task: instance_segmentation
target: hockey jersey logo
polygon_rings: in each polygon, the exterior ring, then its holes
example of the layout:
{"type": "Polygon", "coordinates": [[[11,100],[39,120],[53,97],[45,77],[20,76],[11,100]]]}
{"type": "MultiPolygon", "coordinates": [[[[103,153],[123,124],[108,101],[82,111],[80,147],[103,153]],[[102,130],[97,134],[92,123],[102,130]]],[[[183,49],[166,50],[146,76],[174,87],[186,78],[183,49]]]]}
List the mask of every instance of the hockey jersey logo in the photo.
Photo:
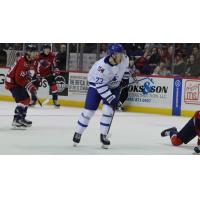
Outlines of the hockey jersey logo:
{"type": "Polygon", "coordinates": [[[44,68],[48,68],[51,64],[51,63],[45,60],[41,60],[40,63],[40,67],[44,68]]]}
{"type": "Polygon", "coordinates": [[[116,75],[115,75],[111,82],[116,82],[117,80],[117,79],[116,75]]]}
{"type": "Polygon", "coordinates": [[[26,71],[22,71],[20,74],[21,77],[26,77],[31,78],[32,77],[31,72],[30,70],[26,71]]]}
{"type": "Polygon", "coordinates": [[[104,70],[100,65],[97,70],[102,73],[104,72],[104,70]]]}
{"type": "Polygon", "coordinates": [[[110,81],[109,85],[111,88],[116,87],[119,85],[120,81],[119,82],[119,77],[116,73],[115,75],[111,81],[110,81]]]}

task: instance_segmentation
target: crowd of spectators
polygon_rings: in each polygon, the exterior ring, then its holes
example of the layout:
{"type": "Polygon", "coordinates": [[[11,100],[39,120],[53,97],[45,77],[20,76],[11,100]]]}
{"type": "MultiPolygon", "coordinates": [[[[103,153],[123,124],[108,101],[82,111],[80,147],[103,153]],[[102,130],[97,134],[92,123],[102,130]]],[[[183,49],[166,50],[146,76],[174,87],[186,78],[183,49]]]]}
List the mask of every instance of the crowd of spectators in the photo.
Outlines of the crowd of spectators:
{"type": "Polygon", "coordinates": [[[164,43],[162,44],[146,44],[142,43],[142,44],[136,43],[138,44],[123,44],[125,48],[127,53],[130,57],[134,57],[134,63],[138,74],[149,75],[172,76],[181,76],[200,77],[200,44],[195,43],[195,44],[184,43],[184,44],[180,43],[176,44],[169,43],[169,44],[164,43]]]}
{"type": "MultiPolygon", "coordinates": [[[[200,77],[200,44],[196,43],[192,44],[192,43],[137,43],[124,43],[123,45],[125,49],[128,56],[131,57],[134,62],[135,67],[138,74],[145,75],[175,76],[200,77]]],[[[70,43],[68,50],[71,53],[75,53],[80,52],[80,47],[84,48],[84,53],[90,53],[97,54],[98,48],[97,46],[99,45],[99,53],[103,58],[107,53],[107,44],[105,43],[98,44],[94,43],[79,44],[75,43],[70,43]]],[[[60,70],[66,70],[67,48],[67,44],[56,43],[51,45],[53,50],[56,54],[56,65],[59,66],[60,70]]],[[[6,66],[6,50],[13,50],[22,51],[25,45],[21,43],[0,43],[0,66],[6,66]]],[[[38,44],[38,47],[43,44],[38,44]]]]}

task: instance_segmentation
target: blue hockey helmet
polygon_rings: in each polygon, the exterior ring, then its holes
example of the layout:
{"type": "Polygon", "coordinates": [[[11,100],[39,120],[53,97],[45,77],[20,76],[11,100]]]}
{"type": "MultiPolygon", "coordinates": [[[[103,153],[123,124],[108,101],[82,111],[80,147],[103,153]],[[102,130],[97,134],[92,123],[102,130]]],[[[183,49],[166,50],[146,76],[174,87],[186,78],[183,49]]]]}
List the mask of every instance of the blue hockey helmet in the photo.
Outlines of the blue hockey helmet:
{"type": "Polygon", "coordinates": [[[111,54],[118,53],[123,53],[124,49],[122,45],[118,43],[113,43],[115,44],[109,44],[108,47],[108,54],[113,55],[111,54]]]}

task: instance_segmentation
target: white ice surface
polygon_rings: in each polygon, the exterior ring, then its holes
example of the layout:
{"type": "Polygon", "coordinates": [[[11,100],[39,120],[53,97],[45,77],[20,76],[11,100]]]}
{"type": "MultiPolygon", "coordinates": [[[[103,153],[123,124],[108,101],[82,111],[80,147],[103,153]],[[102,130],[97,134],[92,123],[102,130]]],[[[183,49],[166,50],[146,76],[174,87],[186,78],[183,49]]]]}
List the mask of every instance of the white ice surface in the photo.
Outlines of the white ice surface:
{"type": "Polygon", "coordinates": [[[72,139],[78,117],[82,109],[63,107],[56,109],[50,106],[46,106],[42,108],[38,106],[29,109],[27,119],[32,120],[34,125],[26,130],[11,130],[11,122],[12,122],[15,105],[14,103],[2,102],[0,100],[0,154],[18,154],[23,155],[27,154],[46,155],[59,155],[64,154],[69,155],[73,154],[77,155],[81,154],[92,155],[103,154],[113,155],[111,154],[124,155],[128,154],[135,155],[155,155],[164,154],[168,155],[172,154],[179,155],[177,154],[191,155],[193,152],[193,148],[196,143],[196,138],[188,144],[177,147],[172,147],[168,137],[164,138],[159,137],[162,130],[175,125],[179,130],[187,122],[189,118],[136,113],[132,113],[128,112],[124,113],[116,113],[113,122],[110,132],[112,135],[110,148],[106,150],[100,148],[99,133],[99,123],[101,115],[101,110],[97,111],[91,121],[82,138],[80,145],[77,147],[73,147],[72,139]]]}

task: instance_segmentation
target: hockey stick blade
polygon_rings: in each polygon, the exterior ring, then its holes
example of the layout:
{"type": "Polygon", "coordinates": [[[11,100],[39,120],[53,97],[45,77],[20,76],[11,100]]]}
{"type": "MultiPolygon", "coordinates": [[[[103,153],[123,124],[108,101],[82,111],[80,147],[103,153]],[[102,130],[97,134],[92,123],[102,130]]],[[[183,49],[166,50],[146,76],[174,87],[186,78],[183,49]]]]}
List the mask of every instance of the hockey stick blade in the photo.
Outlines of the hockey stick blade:
{"type": "Polygon", "coordinates": [[[45,100],[44,100],[42,104],[43,106],[48,104],[50,100],[49,98],[45,100]]]}
{"type": "Polygon", "coordinates": [[[40,106],[42,107],[42,105],[41,101],[37,98],[37,100],[40,106]]]}

